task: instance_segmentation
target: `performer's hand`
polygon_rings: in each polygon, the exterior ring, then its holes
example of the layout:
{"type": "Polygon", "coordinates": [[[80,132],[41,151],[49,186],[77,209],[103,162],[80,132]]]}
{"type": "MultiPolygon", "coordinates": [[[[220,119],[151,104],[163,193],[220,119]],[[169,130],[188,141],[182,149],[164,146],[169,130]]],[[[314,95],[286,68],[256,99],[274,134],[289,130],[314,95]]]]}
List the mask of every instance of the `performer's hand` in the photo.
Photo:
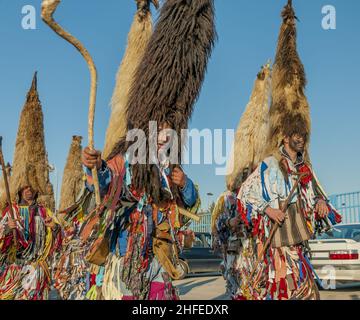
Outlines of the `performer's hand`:
{"type": "Polygon", "coordinates": [[[322,218],[326,217],[329,213],[329,209],[326,202],[322,199],[318,201],[315,207],[315,210],[321,218],[322,218]]]}
{"type": "Polygon", "coordinates": [[[55,229],[56,225],[54,221],[51,217],[47,217],[44,221],[45,225],[53,230],[55,229]]]}
{"type": "Polygon", "coordinates": [[[88,147],[87,147],[83,150],[82,155],[82,162],[84,166],[91,170],[95,168],[100,169],[102,164],[101,153],[100,151],[92,150],[88,147]]]}
{"type": "Polygon", "coordinates": [[[232,230],[234,230],[240,225],[241,221],[241,220],[240,216],[237,216],[235,217],[231,219],[230,218],[229,225],[230,226],[232,230]]]}
{"type": "Polygon", "coordinates": [[[8,226],[11,230],[15,230],[17,228],[16,223],[16,221],[9,217],[8,220],[8,226]]]}
{"type": "Polygon", "coordinates": [[[275,209],[268,207],[265,211],[265,212],[269,217],[269,218],[275,222],[280,225],[282,225],[285,220],[285,213],[283,212],[279,209],[275,209]]]}
{"type": "Polygon", "coordinates": [[[186,184],[186,177],[185,173],[179,168],[177,166],[172,172],[171,179],[173,183],[181,188],[184,188],[186,184]]]}

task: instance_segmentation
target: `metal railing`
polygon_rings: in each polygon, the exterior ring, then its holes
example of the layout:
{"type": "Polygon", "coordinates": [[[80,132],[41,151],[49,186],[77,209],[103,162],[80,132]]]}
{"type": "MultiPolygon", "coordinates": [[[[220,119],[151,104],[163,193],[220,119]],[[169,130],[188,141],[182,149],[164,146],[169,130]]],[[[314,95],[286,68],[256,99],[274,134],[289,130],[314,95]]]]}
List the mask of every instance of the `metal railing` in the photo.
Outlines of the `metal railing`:
{"type": "Polygon", "coordinates": [[[190,227],[194,232],[209,233],[211,233],[211,213],[207,212],[206,212],[198,214],[202,217],[200,222],[199,223],[193,222],[190,227]]]}
{"type": "MultiPolygon", "coordinates": [[[[358,192],[347,193],[330,196],[330,201],[343,217],[343,223],[360,223],[360,191],[358,192]]],[[[211,213],[207,212],[198,214],[203,217],[199,223],[192,222],[191,229],[195,232],[202,232],[211,233],[211,213]]]]}
{"type": "Polygon", "coordinates": [[[330,201],[343,217],[343,223],[360,223],[360,191],[358,192],[346,193],[342,194],[334,195],[330,197],[330,201]]]}

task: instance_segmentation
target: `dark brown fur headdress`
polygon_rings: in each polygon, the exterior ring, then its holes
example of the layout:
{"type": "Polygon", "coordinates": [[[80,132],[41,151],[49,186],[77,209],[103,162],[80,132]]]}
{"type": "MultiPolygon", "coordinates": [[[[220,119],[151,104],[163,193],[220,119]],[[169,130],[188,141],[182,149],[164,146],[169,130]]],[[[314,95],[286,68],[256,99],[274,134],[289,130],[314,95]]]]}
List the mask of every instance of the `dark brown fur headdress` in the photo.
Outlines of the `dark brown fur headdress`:
{"type": "MultiPolygon", "coordinates": [[[[162,8],[158,22],[149,43],[144,57],[136,73],[134,83],[131,89],[127,108],[128,130],[135,128],[143,130],[149,142],[149,122],[154,121],[160,124],[167,122],[178,134],[180,147],[181,129],[188,129],[188,122],[191,116],[205,76],[207,65],[214,43],[216,36],[214,21],[214,7],[213,0],[167,0],[162,8]]],[[[160,200],[159,178],[155,167],[148,163],[144,165],[137,164],[132,167],[134,188],[145,189],[152,197],[155,202],[160,200]]],[[[122,140],[111,154],[109,158],[126,150],[128,144],[122,140]]],[[[179,159],[181,159],[181,151],[179,147],[179,159]]]]}
{"type": "Polygon", "coordinates": [[[305,153],[308,158],[308,147],[311,131],[310,108],[304,92],[306,84],[306,79],[304,67],[297,51],[297,42],[296,17],[291,0],[289,0],[282,12],[283,23],[281,27],[273,72],[272,95],[272,104],[270,110],[270,130],[268,140],[268,146],[264,156],[274,155],[279,156],[278,150],[285,136],[290,136],[295,133],[301,134],[307,136],[307,143],[305,153]]]}

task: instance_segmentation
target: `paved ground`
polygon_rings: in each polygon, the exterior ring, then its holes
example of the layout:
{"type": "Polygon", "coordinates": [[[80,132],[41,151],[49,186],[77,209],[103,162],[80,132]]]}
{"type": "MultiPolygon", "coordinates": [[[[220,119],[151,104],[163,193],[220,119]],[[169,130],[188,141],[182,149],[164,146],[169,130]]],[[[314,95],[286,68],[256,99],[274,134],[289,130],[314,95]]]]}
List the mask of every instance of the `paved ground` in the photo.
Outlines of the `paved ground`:
{"type": "MultiPolygon", "coordinates": [[[[198,277],[187,278],[184,280],[175,282],[180,291],[181,299],[190,300],[228,300],[229,298],[224,294],[225,290],[225,283],[222,277],[216,276],[211,277],[211,276],[200,277],[196,276],[198,277]]],[[[321,300],[360,300],[360,285],[350,288],[344,289],[340,289],[333,291],[321,291],[321,300]]]]}
{"type": "MultiPolygon", "coordinates": [[[[229,300],[229,297],[225,293],[225,283],[222,277],[218,276],[196,276],[194,277],[187,278],[181,281],[176,281],[175,284],[179,289],[182,300],[229,300]]],[[[321,291],[321,300],[360,300],[360,285],[353,287],[340,289],[333,291],[321,291]]],[[[50,300],[57,300],[59,299],[56,291],[52,291],[50,295],[50,300]]]]}

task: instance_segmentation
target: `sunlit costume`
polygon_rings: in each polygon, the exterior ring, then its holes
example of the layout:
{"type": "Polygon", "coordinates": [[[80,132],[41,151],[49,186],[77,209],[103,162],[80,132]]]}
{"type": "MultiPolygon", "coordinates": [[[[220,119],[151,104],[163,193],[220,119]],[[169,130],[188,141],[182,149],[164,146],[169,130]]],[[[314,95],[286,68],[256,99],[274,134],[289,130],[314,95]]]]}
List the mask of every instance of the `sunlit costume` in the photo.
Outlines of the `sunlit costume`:
{"type": "Polygon", "coordinates": [[[54,252],[58,249],[61,242],[61,231],[57,223],[52,230],[44,224],[50,218],[56,222],[53,212],[55,204],[53,190],[49,177],[49,167],[44,136],[43,113],[37,89],[37,74],[35,73],[30,90],[27,95],[25,104],[21,114],[16,142],[12,172],[10,179],[10,191],[12,201],[17,201],[13,205],[16,220],[16,231],[10,230],[8,223],[9,217],[9,206],[2,212],[0,223],[0,299],[7,299],[38,300],[47,299],[51,283],[51,271],[50,266],[54,252]],[[32,187],[35,196],[31,205],[22,199],[22,192],[26,186],[32,187]]]}
{"type": "MultiPolygon", "coordinates": [[[[63,293],[64,298],[110,299],[175,300],[179,298],[176,288],[172,284],[172,280],[179,278],[178,255],[182,248],[180,230],[190,219],[179,212],[184,210],[194,216],[200,207],[199,192],[190,178],[186,177],[186,184],[180,188],[171,181],[171,173],[181,166],[153,153],[145,164],[133,163],[134,154],[128,151],[132,144],[116,132],[118,140],[98,171],[102,200],[101,206],[96,211],[92,195],[92,173],[87,170],[87,188],[84,195],[74,207],[67,210],[67,216],[75,218],[75,228],[67,229],[76,236],[69,237],[69,244],[66,248],[58,269],[57,286],[63,293]],[[75,257],[77,269],[69,276],[66,271],[71,263],[70,256],[75,257]]],[[[182,129],[186,129],[205,76],[206,68],[215,37],[214,20],[214,8],[212,0],[196,0],[189,2],[178,0],[166,0],[163,6],[156,27],[134,76],[133,82],[127,99],[124,118],[126,133],[133,129],[140,129],[146,136],[145,154],[149,154],[149,144],[153,143],[157,151],[157,137],[151,136],[149,129],[150,121],[155,122],[157,129],[165,124],[177,133],[177,137],[182,137],[182,129]]],[[[180,143],[171,145],[180,160],[182,152],[180,143]]],[[[108,131],[108,143],[112,146],[111,132],[108,131]]]]}
{"type": "Polygon", "coordinates": [[[261,162],[261,157],[265,147],[268,130],[269,118],[269,106],[271,75],[271,70],[269,63],[262,67],[256,78],[250,99],[245,111],[241,118],[235,137],[234,145],[228,165],[228,173],[226,179],[228,191],[220,196],[213,211],[212,220],[212,231],[215,248],[223,254],[222,272],[227,284],[227,292],[230,297],[234,298],[237,294],[239,286],[239,279],[240,275],[243,271],[240,264],[240,252],[242,245],[241,239],[245,237],[246,227],[242,224],[235,230],[231,230],[227,222],[238,215],[239,208],[238,205],[237,194],[242,184],[261,162]]]}

